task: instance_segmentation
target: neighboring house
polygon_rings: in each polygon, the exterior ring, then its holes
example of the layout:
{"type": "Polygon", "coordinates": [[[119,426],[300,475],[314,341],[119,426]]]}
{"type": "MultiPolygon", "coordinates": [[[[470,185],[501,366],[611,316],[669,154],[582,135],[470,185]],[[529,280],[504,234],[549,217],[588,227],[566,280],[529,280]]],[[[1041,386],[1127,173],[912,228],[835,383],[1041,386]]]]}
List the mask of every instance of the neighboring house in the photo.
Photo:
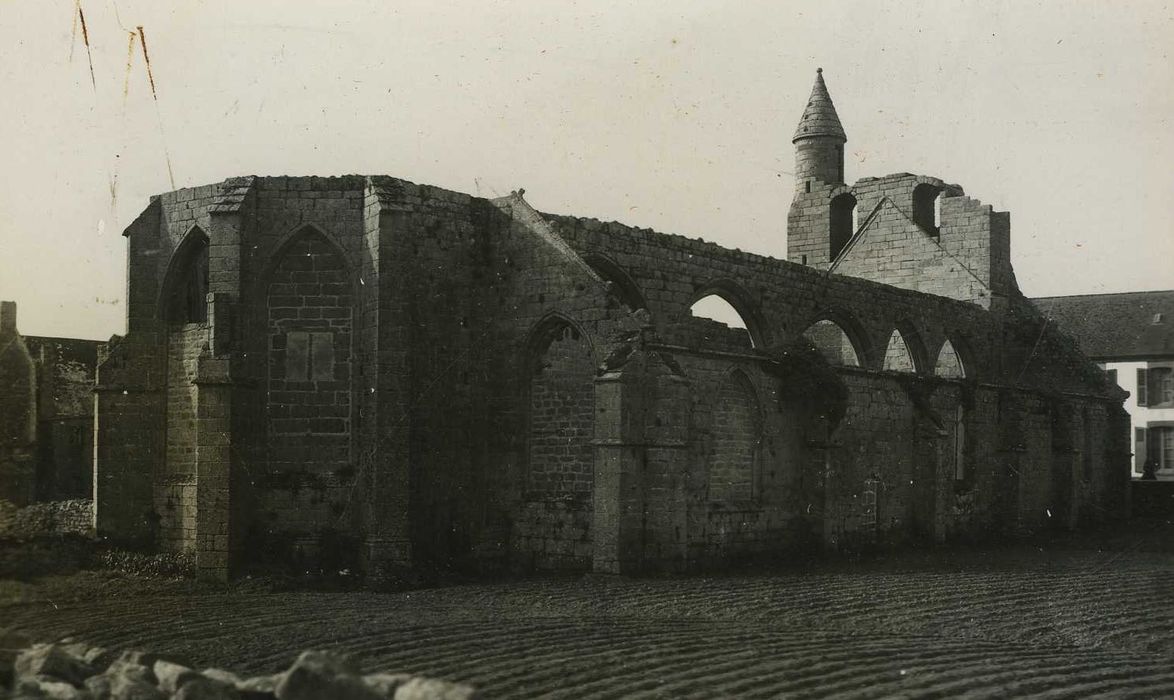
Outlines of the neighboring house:
{"type": "Polygon", "coordinates": [[[1140,477],[1147,460],[1152,458],[1157,465],[1159,478],[1174,479],[1174,290],[1038,298],[1033,301],[1046,315],[1078,340],[1084,354],[1100,364],[1121,387],[1131,394],[1124,404],[1131,417],[1133,442],[1133,473],[1140,477]]]}
{"type": "Polygon", "coordinates": [[[90,498],[92,491],[93,387],[99,351],[105,344],[101,341],[66,338],[22,336],[16,328],[16,302],[0,301],[0,498],[21,505],[36,501],[90,498]]]}

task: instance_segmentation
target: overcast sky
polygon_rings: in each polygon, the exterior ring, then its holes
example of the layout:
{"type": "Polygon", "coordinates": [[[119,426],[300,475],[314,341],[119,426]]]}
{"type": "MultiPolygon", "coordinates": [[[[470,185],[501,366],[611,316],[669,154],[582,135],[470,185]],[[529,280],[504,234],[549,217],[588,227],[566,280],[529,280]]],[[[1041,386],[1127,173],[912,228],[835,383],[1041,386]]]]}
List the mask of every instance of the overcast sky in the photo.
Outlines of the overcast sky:
{"type": "Polygon", "coordinates": [[[1012,258],[1023,291],[1032,296],[1174,288],[1174,72],[1168,51],[1174,43],[1174,9],[1167,2],[680,2],[436,2],[189,2],[83,0],[94,78],[72,0],[6,0],[0,4],[0,148],[7,176],[0,192],[0,299],[17,300],[24,334],[104,338],[124,331],[125,242],[120,233],[155,193],[178,187],[211,183],[236,175],[384,174],[490,197],[521,187],[539,210],[592,217],[696,237],[780,258],[785,256],[785,214],[791,198],[792,134],[820,65],[847,132],[847,179],[905,171],[941,177],[1012,216],[1012,258]],[[143,25],[159,100],[154,104],[138,43],[127,70],[128,33],[143,25]]]}

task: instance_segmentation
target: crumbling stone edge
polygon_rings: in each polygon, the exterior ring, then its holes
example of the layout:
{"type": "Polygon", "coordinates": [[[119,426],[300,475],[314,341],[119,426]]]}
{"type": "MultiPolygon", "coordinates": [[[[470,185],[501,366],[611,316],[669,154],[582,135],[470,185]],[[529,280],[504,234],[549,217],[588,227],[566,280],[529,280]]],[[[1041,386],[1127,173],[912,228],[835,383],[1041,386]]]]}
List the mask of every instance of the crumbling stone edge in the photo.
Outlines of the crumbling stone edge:
{"type": "Polygon", "coordinates": [[[57,644],[39,643],[20,649],[0,649],[0,698],[48,698],[78,700],[102,700],[124,698],[143,700],[290,700],[334,699],[345,700],[421,700],[425,699],[468,700],[481,697],[473,686],[403,673],[382,672],[363,674],[349,658],[324,651],[303,651],[287,670],[275,674],[243,677],[225,669],[209,668],[199,672],[175,657],[135,650],[118,653],[76,642],[65,641],[57,644]]]}

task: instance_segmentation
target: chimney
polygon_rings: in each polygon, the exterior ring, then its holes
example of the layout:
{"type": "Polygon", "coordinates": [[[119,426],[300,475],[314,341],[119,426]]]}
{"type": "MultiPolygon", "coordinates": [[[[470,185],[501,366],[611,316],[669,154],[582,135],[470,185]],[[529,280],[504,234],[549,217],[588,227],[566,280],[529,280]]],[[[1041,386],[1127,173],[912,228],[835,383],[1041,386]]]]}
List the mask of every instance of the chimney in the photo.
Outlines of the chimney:
{"type": "Polygon", "coordinates": [[[16,302],[12,301],[0,301],[0,336],[16,336],[16,302]]]}

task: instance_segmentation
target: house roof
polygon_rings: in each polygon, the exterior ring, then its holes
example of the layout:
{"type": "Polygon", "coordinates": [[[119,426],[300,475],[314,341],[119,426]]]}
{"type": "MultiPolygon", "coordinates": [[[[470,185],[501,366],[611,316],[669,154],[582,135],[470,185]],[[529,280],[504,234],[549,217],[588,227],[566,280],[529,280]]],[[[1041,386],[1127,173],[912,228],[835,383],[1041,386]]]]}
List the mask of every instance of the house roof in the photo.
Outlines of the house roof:
{"type": "Polygon", "coordinates": [[[805,138],[824,136],[835,137],[847,141],[846,135],[829,94],[820,67],[817,74],[808,103],[798,125],[793,139],[793,143],[805,138]]]}
{"type": "Polygon", "coordinates": [[[1078,341],[1084,354],[1095,360],[1174,358],[1174,290],[1066,296],[1037,298],[1031,300],[1045,315],[1078,341]]]}

